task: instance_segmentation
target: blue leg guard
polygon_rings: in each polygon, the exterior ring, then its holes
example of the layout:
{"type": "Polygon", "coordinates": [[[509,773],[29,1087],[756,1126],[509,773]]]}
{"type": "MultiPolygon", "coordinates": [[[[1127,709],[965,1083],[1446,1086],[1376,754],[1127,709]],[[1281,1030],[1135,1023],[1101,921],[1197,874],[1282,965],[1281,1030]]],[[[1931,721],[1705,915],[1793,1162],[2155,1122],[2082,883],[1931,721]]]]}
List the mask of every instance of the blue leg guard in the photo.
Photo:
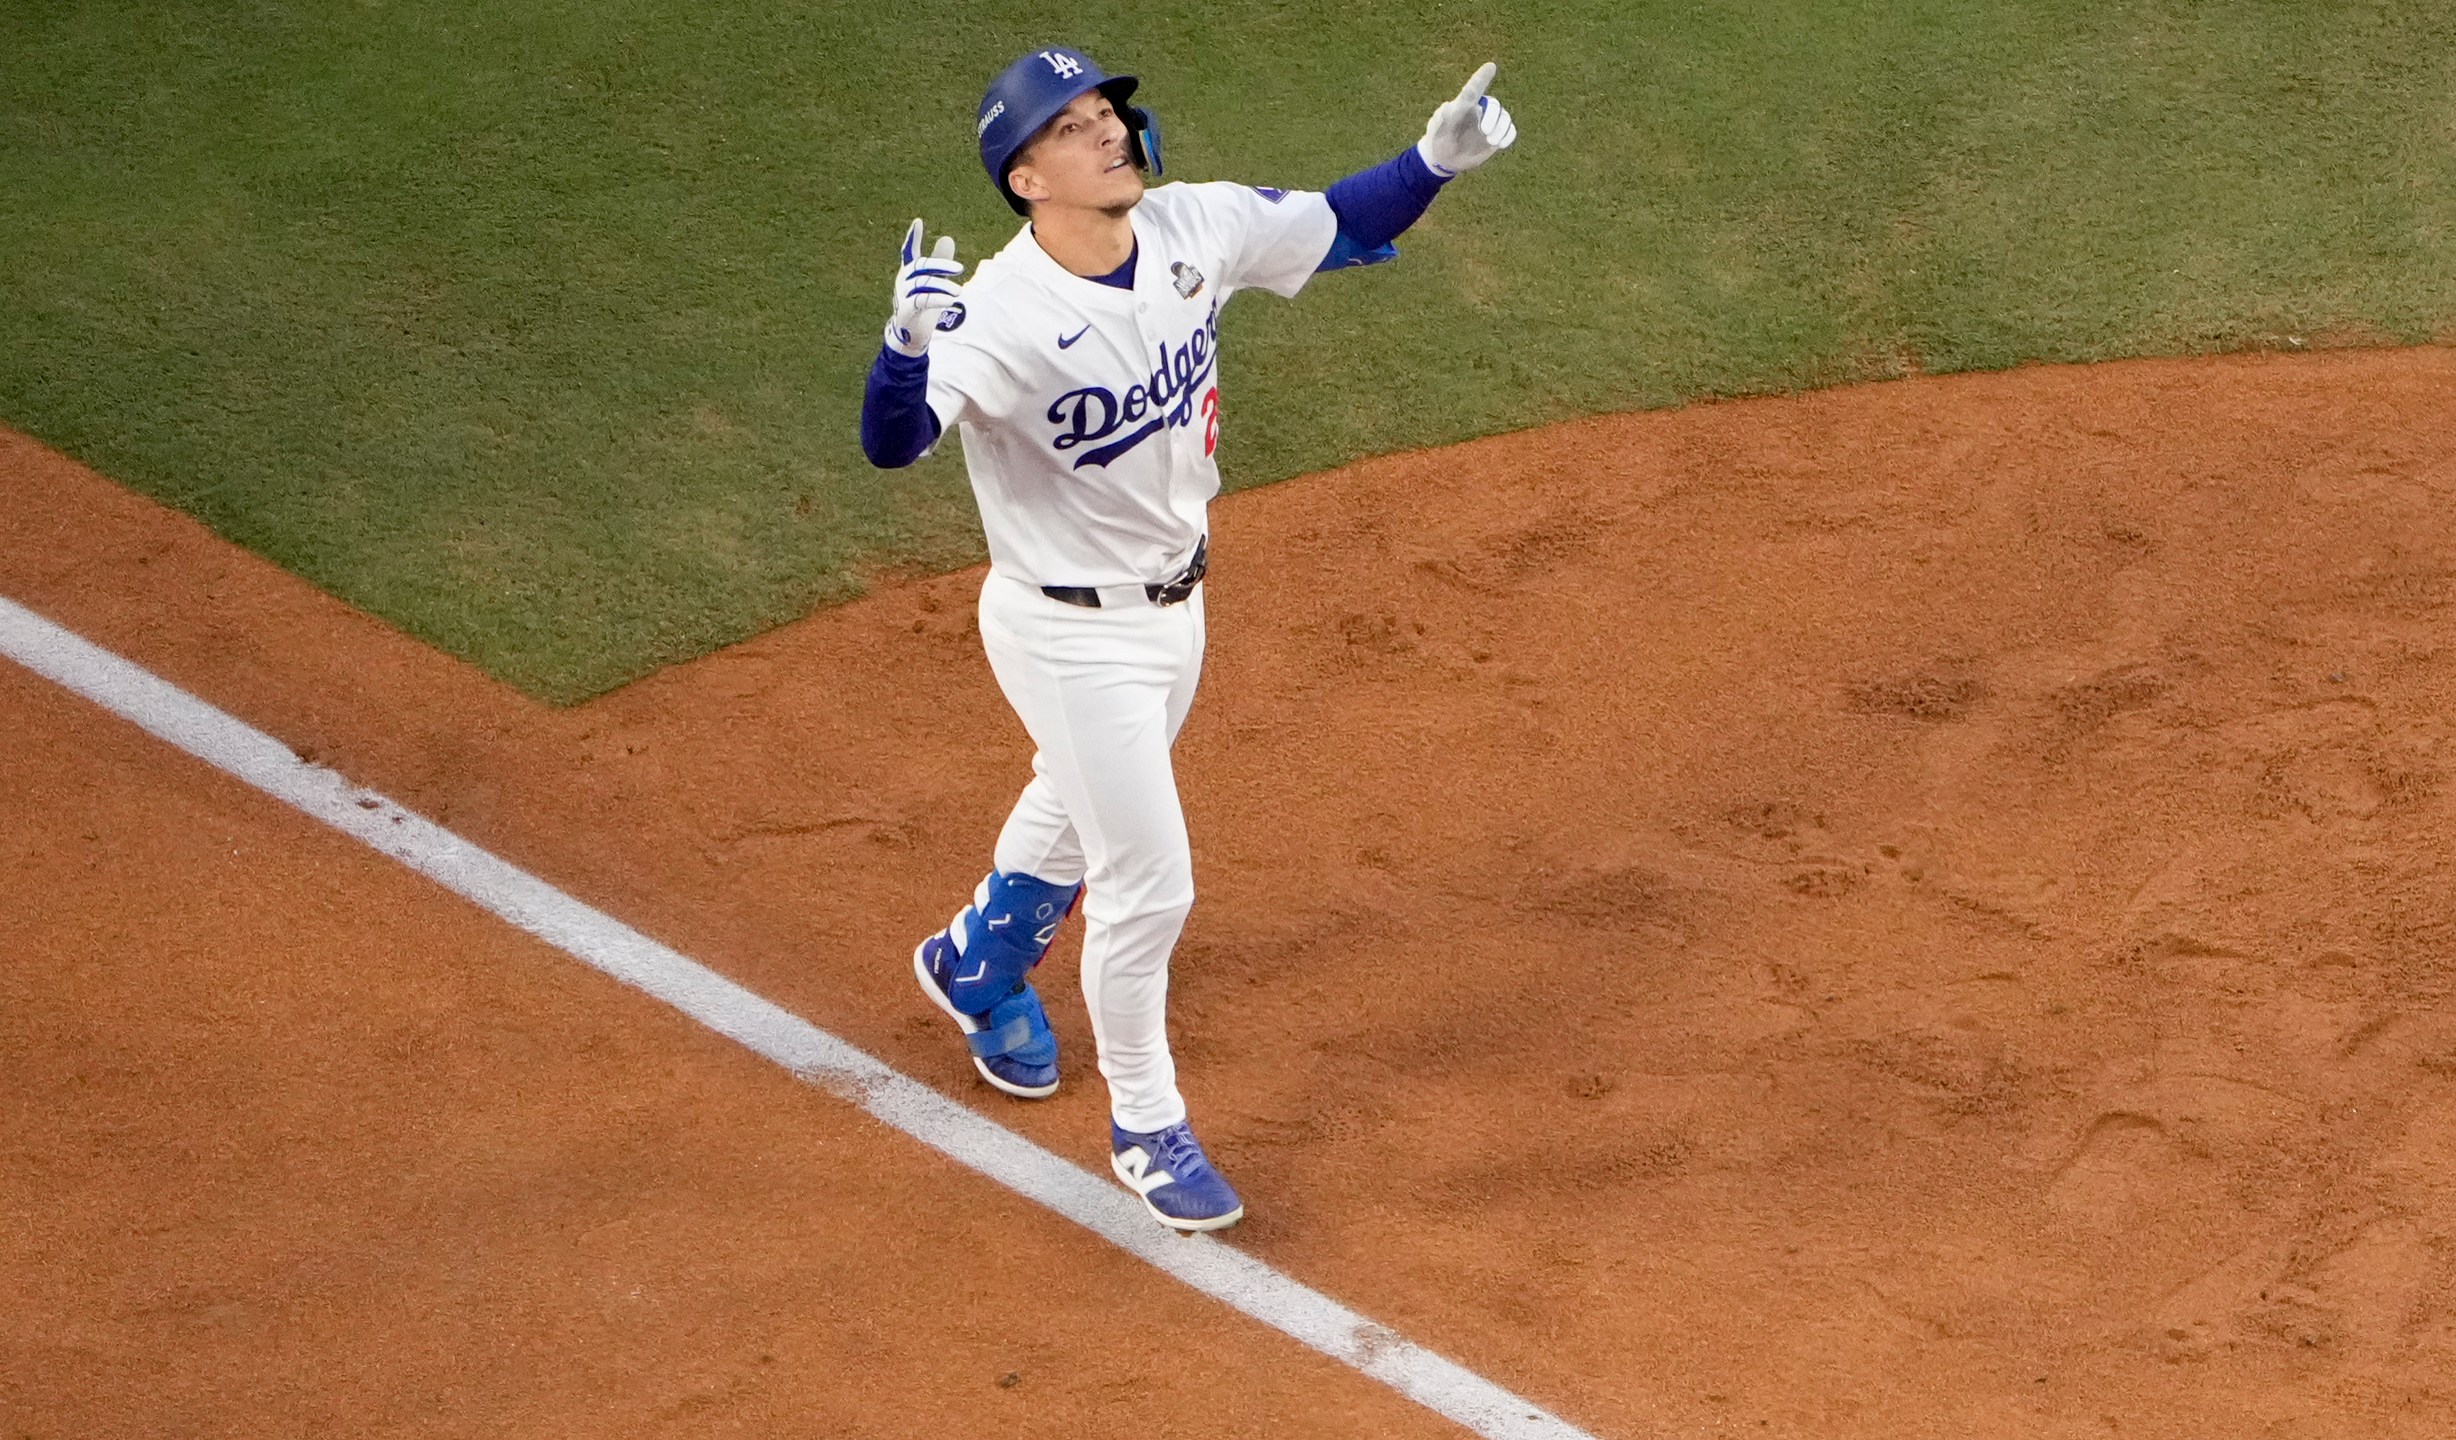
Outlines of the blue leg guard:
{"type": "Polygon", "coordinates": [[[955,1010],[980,1015],[1000,1003],[1040,961],[1082,889],[1081,885],[1057,886],[1023,874],[1008,875],[993,871],[976,890],[974,901],[948,929],[961,958],[948,992],[955,1010]]]}
{"type": "Polygon", "coordinates": [[[947,929],[925,939],[915,950],[914,968],[925,993],[961,1026],[978,1072],[996,1088],[1026,1098],[1044,1098],[1058,1088],[1057,1045],[1036,992],[1023,977],[1039,961],[1082,887],[1057,886],[1026,876],[992,873],[947,929]]]}
{"type": "Polygon", "coordinates": [[[967,1047],[978,1060],[1005,1060],[1029,1069],[1054,1071],[1057,1059],[1057,1044],[1036,991],[1027,984],[1019,986],[980,1019],[985,1028],[966,1036],[967,1047]]]}

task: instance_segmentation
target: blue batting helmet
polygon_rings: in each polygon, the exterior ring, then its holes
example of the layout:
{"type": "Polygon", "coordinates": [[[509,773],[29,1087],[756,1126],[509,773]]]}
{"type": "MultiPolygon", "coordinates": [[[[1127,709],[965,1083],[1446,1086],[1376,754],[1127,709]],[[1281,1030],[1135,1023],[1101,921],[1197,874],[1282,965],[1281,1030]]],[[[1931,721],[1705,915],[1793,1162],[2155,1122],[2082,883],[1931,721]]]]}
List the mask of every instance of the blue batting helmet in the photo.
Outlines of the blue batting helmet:
{"type": "Polygon", "coordinates": [[[1126,103],[1140,82],[1133,75],[1110,76],[1081,51],[1055,46],[1020,56],[993,80],[980,104],[975,127],[983,166],[996,188],[1018,214],[1028,213],[1028,205],[1011,190],[1006,179],[1018,152],[1042,128],[1079,95],[1098,89],[1111,103],[1128,128],[1128,148],[1132,161],[1155,176],[1161,173],[1158,123],[1149,111],[1126,103]]]}

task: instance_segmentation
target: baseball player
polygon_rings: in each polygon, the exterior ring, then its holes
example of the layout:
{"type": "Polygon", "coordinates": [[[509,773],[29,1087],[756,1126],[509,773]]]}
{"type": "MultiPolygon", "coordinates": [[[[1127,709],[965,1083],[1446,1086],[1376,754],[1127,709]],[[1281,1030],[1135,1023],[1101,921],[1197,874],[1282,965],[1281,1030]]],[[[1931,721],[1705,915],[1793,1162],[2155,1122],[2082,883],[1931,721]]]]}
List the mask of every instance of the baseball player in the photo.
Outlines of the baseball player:
{"type": "Polygon", "coordinates": [[[1079,898],[1087,916],[1080,979],[1112,1108],[1112,1169],[1163,1224],[1185,1231],[1221,1229],[1242,1217],[1242,1202],[1193,1137],[1168,1044],[1164,1015],[1169,960],[1196,893],[1170,750],[1193,697],[1203,652],[1207,504],[1219,489],[1221,307],[1248,287],[1293,297],[1317,271],[1381,262],[1448,181],[1512,144],[1515,124],[1486,90],[1497,67],[1484,64],[1400,156],[1313,193],[1218,183],[1145,185],[1163,171],[1158,122],[1130,103],[1137,78],[1106,73],[1081,51],[1055,46],[1023,55],[992,81],[976,113],[979,156],[991,182],[1027,224],[964,284],[951,237],[926,250],[921,219],[905,233],[884,345],[868,378],[862,421],[864,452],[879,467],[907,466],[958,427],[992,562],[978,605],[979,630],[996,681],[1037,747],[1031,775],[995,843],[994,868],[946,928],[919,943],[911,962],[923,992],[959,1026],[980,1076],[1009,1095],[1045,1098],[1059,1086],[1056,1041],[1028,975],[1079,898]]]}

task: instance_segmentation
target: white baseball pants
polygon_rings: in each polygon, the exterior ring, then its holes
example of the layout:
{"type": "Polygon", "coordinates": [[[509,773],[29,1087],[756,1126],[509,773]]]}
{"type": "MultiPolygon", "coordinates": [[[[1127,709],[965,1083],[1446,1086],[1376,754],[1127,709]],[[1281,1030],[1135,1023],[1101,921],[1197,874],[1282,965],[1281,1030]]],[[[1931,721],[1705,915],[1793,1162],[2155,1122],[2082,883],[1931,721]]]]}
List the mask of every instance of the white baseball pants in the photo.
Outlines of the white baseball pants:
{"type": "Polygon", "coordinates": [[[1128,1131],[1153,1132],[1186,1119],[1165,1030],[1168,963],[1194,898],[1190,848],[1169,753],[1195,693],[1206,638],[1202,591],[1171,607],[1127,603],[1095,609],[1069,605],[992,571],[979,600],[979,628],[995,678],[1035,743],[1034,772],[1003,828],[995,850],[995,868],[1059,884],[1086,883],[1082,984],[1115,1121],[1128,1131]]]}

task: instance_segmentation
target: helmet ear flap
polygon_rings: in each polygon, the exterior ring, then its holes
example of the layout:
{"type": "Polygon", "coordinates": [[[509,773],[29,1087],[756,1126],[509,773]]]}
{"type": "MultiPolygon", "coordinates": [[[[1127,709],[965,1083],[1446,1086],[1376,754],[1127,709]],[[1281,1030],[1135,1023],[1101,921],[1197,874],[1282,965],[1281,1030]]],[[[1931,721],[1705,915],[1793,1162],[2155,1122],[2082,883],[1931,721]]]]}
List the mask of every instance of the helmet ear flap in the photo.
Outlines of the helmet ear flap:
{"type": "Polygon", "coordinates": [[[1128,129],[1128,144],[1132,161],[1156,178],[1163,174],[1160,125],[1152,111],[1142,106],[1127,106],[1123,109],[1128,129]]]}

